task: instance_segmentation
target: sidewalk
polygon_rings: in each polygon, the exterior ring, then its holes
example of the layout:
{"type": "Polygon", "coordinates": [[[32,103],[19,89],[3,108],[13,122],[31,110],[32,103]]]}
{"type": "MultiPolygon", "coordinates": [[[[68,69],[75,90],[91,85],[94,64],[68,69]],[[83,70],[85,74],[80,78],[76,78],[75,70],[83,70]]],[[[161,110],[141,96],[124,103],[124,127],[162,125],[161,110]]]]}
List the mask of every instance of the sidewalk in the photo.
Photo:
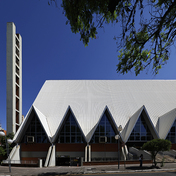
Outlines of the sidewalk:
{"type": "MultiPolygon", "coordinates": [[[[156,167],[154,170],[151,166],[151,164],[144,164],[142,168],[139,167],[139,164],[134,164],[126,165],[126,169],[124,166],[125,165],[120,165],[120,166],[119,170],[117,165],[115,165],[87,166],[76,167],[74,166],[60,166],[43,168],[35,167],[11,167],[11,173],[9,173],[9,167],[7,166],[0,166],[0,176],[5,176],[3,175],[11,176],[9,175],[18,176],[32,176],[30,175],[37,176],[57,175],[80,174],[93,174],[104,173],[108,173],[131,172],[140,172],[161,171],[165,171],[169,170],[171,171],[176,170],[176,163],[165,163],[164,167],[156,169],[156,167]]],[[[160,166],[160,163],[157,165],[160,166]]]]}

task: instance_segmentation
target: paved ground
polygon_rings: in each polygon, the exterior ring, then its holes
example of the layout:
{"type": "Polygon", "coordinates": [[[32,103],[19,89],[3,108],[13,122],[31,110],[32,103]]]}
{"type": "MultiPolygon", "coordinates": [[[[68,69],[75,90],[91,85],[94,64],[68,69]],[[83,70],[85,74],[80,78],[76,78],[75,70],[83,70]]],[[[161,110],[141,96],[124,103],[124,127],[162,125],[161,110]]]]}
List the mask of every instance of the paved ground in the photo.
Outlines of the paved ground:
{"type": "MultiPolygon", "coordinates": [[[[30,167],[11,167],[11,174],[9,171],[9,167],[7,166],[0,166],[0,176],[11,176],[9,175],[16,176],[32,176],[30,175],[36,176],[61,175],[65,175],[80,174],[78,175],[87,174],[104,173],[108,173],[127,172],[139,172],[144,171],[142,172],[151,171],[155,171],[172,170],[176,170],[176,163],[165,163],[164,167],[153,168],[152,169],[151,164],[144,164],[142,168],[138,167],[140,166],[135,164],[131,165],[126,165],[126,168],[124,165],[120,165],[120,166],[119,170],[117,165],[96,166],[83,166],[79,167],[71,166],[61,166],[44,168],[30,167]]],[[[157,165],[160,166],[160,164],[157,165]]]]}

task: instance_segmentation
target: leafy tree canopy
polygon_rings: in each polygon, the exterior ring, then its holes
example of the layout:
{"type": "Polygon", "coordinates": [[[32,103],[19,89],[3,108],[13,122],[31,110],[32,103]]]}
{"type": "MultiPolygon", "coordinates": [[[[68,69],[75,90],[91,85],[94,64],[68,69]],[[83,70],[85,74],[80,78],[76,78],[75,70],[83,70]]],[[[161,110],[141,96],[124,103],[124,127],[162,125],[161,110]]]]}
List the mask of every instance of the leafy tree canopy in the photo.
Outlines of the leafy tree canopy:
{"type": "MultiPolygon", "coordinates": [[[[5,137],[0,137],[0,156],[6,156],[7,158],[7,153],[6,144],[5,137]]],[[[8,133],[10,134],[6,135],[6,139],[13,139],[14,135],[14,133],[8,133]]],[[[9,154],[14,146],[14,144],[9,144],[9,154]]]]}
{"type": "MultiPolygon", "coordinates": [[[[105,23],[118,23],[121,29],[121,34],[113,38],[116,40],[118,49],[120,53],[118,56],[119,61],[117,65],[117,72],[123,74],[129,71],[134,68],[136,76],[143,70],[146,69],[150,65],[152,65],[153,74],[157,74],[159,70],[166,63],[169,58],[170,50],[169,51],[170,46],[174,43],[176,31],[176,19],[175,21],[176,13],[176,4],[175,0],[149,0],[145,1],[141,0],[63,0],[61,5],[67,18],[66,24],[70,24],[73,33],[80,33],[80,40],[87,46],[91,37],[92,39],[96,38],[97,29],[103,27],[105,23]]],[[[50,5],[53,1],[57,6],[57,0],[47,0],[50,5]]]]}
{"type": "Polygon", "coordinates": [[[147,141],[149,142],[143,144],[142,149],[145,150],[150,151],[151,153],[152,158],[154,161],[155,167],[157,163],[156,162],[156,156],[159,151],[169,151],[171,147],[171,142],[169,140],[159,139],[154,139],[150,141],[147,141]]]}

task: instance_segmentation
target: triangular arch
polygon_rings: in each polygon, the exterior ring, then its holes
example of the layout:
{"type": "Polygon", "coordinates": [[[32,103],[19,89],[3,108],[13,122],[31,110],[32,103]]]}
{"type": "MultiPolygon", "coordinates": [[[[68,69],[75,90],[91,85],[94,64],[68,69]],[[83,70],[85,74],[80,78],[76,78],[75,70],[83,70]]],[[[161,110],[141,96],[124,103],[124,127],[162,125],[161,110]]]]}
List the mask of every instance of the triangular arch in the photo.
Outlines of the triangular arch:
{"type": "Polygon", "coordinates": [[[19,143],[27,143],[28,141],[28,136],[31,136],[33,138],[33,142],[38,143],[46,143],[51,142],[49,137],[45,129],[45,128],[41,122],[41,121],[34,107],[32,106],[24,122],[19,129],[20,133],[16,134],[14,138],[14,142],[19,143]]]}
{"type": "Polygon", "coordinates": [[[23,135],[26,128],[26,126],[29,120],[28,120],[30,117],[30,115],[33,109],[33,107],[32,105],[28,112],[25,118],[24,119],[24,120],[20,126],[18,130],[13,139],[13,140],[15,143],[19,143],[21,139],[22,133],[23,135]]]}
{"type": "Polygon", "coordinates": [[[173,126],[176,119],[176,108],[168,112],[160,117],[159,117],[156,127],[158,131],[159,135],[161,139],[166,139],[172,127],[173,126]]]}
{"type": "Polygon", "coordinates": [[[89,138],[88,141],[88,143],[97,143],[101,142],[100,139],[100,137],[105,137],[106,142],[109,143],[115,143],[118,141],[116,140],[115,139],[115,135],[118,134],[119,134],[116,124],[107,106],[106,106],[98,122],[97,123],[86,137],[89,138]]]}
{"type": "Polygon", "coordinates": [[[80,126],[73,112],[69,106],[61,123],[59,126],[59,127],[53,140],[56,143],[86,143],[86,139],[80,126]]]}
{"type": "Polygon", "coordinates": [[[152,139],[156,138],[160,138],[159,137],[150,118],[145,107],[146,106],[142,106],[129,120],[126,125],[122,133],[123,138],[124,136],[125,143],[128,142],[145,142],[152,139]]]}

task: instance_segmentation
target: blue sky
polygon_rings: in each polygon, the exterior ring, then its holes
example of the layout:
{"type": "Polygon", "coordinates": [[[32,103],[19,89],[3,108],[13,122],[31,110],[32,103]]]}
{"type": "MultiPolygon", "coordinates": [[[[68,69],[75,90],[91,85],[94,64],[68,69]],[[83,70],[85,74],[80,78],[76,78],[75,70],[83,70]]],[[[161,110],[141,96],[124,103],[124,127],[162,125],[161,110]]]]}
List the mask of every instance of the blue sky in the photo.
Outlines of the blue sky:
{"type": "Polygon", "coordinates": [[[60,6],[62,0],[58,0],[59,9],[53,5],[49,6],[47,0],[0,0],[0,80],[0,122],[3,128],[6,129],[6,22],[14,22],[16,26],[17,32],[21,34],[22,38],[22,62],[23,66],[22,70],[23,74],[22,78],[23,94],[23,115],[25,116],[35,99],[42,86],[46,80],[81,79],[109,79],[113,80],[126,79],[175,79],[176,75],[176,71],[175,66],[176,62],[175,58],[176,52],[175,47],[172,47],[170,59],[167,65],[162,68],[158,75],[154,76],[150,71],[147,74],[145,71],[136,77],[133,71],[125,75],[116,74],[116,64],[119,62],[117,57],[118,53],[116,43],[113,39],[114,36],[119,34],[121,30],[118,25],[111,24],[105,25],[104,29],[99,29],[98,32],[97,39],[91,40],[88,47],[84,47],[83,43],[80,40],[80,35],[72,33],[69,25],[66,25],[66,17],[62,14],[63,10],[60,6]]]}

